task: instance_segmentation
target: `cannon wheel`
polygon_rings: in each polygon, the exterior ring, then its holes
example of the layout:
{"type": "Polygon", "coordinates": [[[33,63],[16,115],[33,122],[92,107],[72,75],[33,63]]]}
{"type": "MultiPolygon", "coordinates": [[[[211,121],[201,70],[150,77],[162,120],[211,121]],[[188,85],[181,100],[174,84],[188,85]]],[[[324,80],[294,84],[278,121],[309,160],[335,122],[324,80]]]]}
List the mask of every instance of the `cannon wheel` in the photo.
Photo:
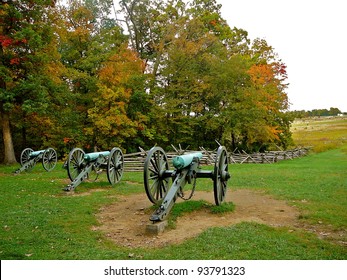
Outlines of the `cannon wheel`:
{"type": "Polygon", "coordinates": [[[81,172],[84,167],[83,165],[84,161],[84,157],[85,153],[82,149],[78,148],[73,148],[75,149],[71,150],[68,157],[67,166],[68,175],[71,181],[73,181],[81,172]]]}
{"type": "Polygon", "coordinates": [[[168,159],[163,149],[159,147],[153,147],[148,153],[144,163],[144,184],[146,193],[150,201],[155,204],[160,204],[162,200],[165,196],[168,190],[169,178],[163,176],[165,171],[169,169],[168,159]]]}
{"type": "Polygon", "coordinates": [[[120,181],[122,177],[124,169],[124,157],[122,151],[118,148],[113,148],[110,153],[108,160],[107,167],[107,176],[108,180],[112,186],[120,181]]]}
{"type": "MultiPolygon", "coordinates": [[[[30,148],[25,148],[22,152],[20,158],[20,162],[21,166],[22,166],[30,160],[30,154],[35,151],[34,150],[30,148]]],[[[35,163],[31,164],[29,164],[31,165],[27,167],[26,170],[29,171],[34,167],[35,163]]]]}
{"type": "Polygon", "coordinates": [[[214,193],[215,205],[219,205],[224,201],[227,189],[227,182],[230,177],[229,173],[228,172],[228,162],[227,151],[225,147],[221,145],[218,149],[215,163],[213,176],[215,177],[213,178],[214,184],[214,193]]]}
{"type": "Polygon", "coordinates": [[[46,149],[43,155],[42,162],[43,167],[46,171],[50,171],[54,169],[56,165],[57,161],[57,155],[56,151],[52,148],[47,148],[49,149],[46,149]]]}

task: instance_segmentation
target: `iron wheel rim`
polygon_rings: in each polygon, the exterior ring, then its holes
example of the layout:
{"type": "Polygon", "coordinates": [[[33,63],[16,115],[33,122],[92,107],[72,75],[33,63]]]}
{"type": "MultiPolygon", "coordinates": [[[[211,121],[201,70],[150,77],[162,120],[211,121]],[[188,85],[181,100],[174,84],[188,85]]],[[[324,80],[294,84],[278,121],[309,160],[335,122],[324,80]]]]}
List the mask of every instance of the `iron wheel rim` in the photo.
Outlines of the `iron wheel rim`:
{"type": "Polygon", "coordinates": [[[224,146],[220,146],[218,149],[214,168],[214,195],[215,203],[216,205],[220,205],[224,200],[226,195],[227,189],[227,183],[230,176],[228,170],[228,162],[227,151],[224,146]]]}
{"type": "Polygon", "coordinates": [[[48,172],[54,169],[56,165],[57,161],[57,155],[56,151],[52,148],[47,148],[49,149],[46,149],[43,155],[42,162],[43,168],[48,172]]]}
{"type": "Polygon", "coordinates": [[[110,153],[108,160],[107,167],[107,176],[108,180],[112,186],[120,181],[123,175],[124,169],[124,157],[122,151],[118,148],[113,148],[110,153]]]}
{"type": "Polygon", "coordinates": [[[158,147],[153,147],[148,153],[144,165],[144,183],[146,194],[150,201],[154,204],[159,205],[165,196],[168,190],[169,181],[169,177],[164,177],[163,174],[169,169],[169,165],[168,161],[167,156],[162,148],[158,147]]]}
{"type": "MultiPolygon", "coordinates": [[[[30,154],[35,151],[34,150],[30,148],[25,148],[22,152],[20,158],[20,162],[21,166],[22,166],[27,163],[30,159],[30,154]]],[[[33,164],[35,163],[31,164],[26,167],[26,171],[30,171],[33,168],[35,164],[33,164]]]]}
{"type": "Polygon", "coordinates": [[[83,168],[84,158],[85,153],[82,149],[78,148],[74,148],[69,154],[67,163],[67,167],[68,175],[71,181],[73,181],[81,172],[83,168]]]}

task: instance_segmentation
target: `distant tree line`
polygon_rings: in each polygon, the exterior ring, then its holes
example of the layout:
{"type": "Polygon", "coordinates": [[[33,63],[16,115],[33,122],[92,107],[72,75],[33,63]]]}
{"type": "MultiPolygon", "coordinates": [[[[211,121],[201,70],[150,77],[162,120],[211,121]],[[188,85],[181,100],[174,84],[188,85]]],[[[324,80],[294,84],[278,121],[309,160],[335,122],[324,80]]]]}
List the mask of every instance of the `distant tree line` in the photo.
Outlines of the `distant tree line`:
{"type": "Polygon", "coordinates": [[[109,149],[115,146],[120,147],[126,152],[136,151],[139,146],[147,149],[154,145],[168,147],[172,144],[194,147],[216,148],[216,139],[230,150],[259,151],[279,147],[286,149],[292,143],[290,124],[293,118],[288,112],[287,79],[286,65],[270,45],[263,39],[249,40],[247,31],[229,26],[221,16],[221,6],[214,0],[120,0],[72,0],[66,1],[44,0],[1,0],[0,13],[0,82],[1,160],[7,163],[15,162],[23,148],[30,147],[37,149],[53,146],[61,156],[68,153],[73,147],[81,147],[87,151],[109,149]]]}
{"type": "Polygon", "coordinates": [[[290,114],[295,118],[317,117],[332,116],[337,116],[343,114],[338,108],[331,107],[328,111],[328,109],[315,109],[310,111],[303,110],[299,110],[291,111],[290,114]]]}

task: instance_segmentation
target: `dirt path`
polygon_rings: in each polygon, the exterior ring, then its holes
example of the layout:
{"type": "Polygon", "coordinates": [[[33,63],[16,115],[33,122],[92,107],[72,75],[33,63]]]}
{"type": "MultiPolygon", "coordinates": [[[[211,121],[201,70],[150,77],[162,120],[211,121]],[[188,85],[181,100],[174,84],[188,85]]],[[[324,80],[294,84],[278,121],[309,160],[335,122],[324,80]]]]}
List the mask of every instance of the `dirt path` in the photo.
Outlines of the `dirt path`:
{"type": "MultiPolygon", "coordinates": [[[[106,236],[111,239],[120,246],[133,247],[160,247],[172,244],[180,243],[187,239],[192,238],[196,236],[208,228],[227,226],[245,221],[253,221],[270,225],[275,227],[293,225],[297,222],[298,212],[295,208],[288,206],[284,201],[276,200],[268,196],[261,193],[248,190],[238,190],[236,191],[228,191],[226,201],[232,201],[235,205],[235,211],[221,215],[208,213],[208,210],[200,210],[183,216],[178,218],[175,229],[168,229],[156,236],[146,234],[146,225],[150,223],[149,219],[148,208],[152,205],[145,194],[140,194],[122,197],[115,203],[106,207],[102,208],[97,217],[101,225],[93,229],[105,232],[106,236]]],[[[193,200],[204,200],[213,204],[213,192],[195,192],[193,200]]]]}

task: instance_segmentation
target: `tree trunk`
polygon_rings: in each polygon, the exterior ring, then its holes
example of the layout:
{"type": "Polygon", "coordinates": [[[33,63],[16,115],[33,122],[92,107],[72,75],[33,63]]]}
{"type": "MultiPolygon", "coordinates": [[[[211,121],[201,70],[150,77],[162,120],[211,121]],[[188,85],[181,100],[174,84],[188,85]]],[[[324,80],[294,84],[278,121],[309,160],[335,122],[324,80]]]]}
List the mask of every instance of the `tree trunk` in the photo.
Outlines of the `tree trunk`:
{"type": "Polygon", "coordinates": [[[4,163],[7,164],[12,164],[17,162],[15,156],[12,138],[10,126],[10,122],[9,113],[4,111],[1,107],[1,114],[2,130],[4,146],[4,163]]]}
{"type": "MultiPolygon", "coordinates": [[[[6,112],[3,107],[3,103],[0,99],[0,117],[3,137],[4,149],[4,163],[6,164],[10,164],[15,163],[17,162],[15,156],[12,138],[10,126],[10,117],[9,112],[6,112]]],[[[4,77],[0,76],[0,89],[6,90],[6,83],[3,78],[4,77]]],[[[2,25],[0,28],[0,34],[5,34],[5,38],[8,32],[8,28],[4,29],[2,25]]],[[[0,43],[0,57],[2,60],[4,53],[3,46],[0,43]]]]}

